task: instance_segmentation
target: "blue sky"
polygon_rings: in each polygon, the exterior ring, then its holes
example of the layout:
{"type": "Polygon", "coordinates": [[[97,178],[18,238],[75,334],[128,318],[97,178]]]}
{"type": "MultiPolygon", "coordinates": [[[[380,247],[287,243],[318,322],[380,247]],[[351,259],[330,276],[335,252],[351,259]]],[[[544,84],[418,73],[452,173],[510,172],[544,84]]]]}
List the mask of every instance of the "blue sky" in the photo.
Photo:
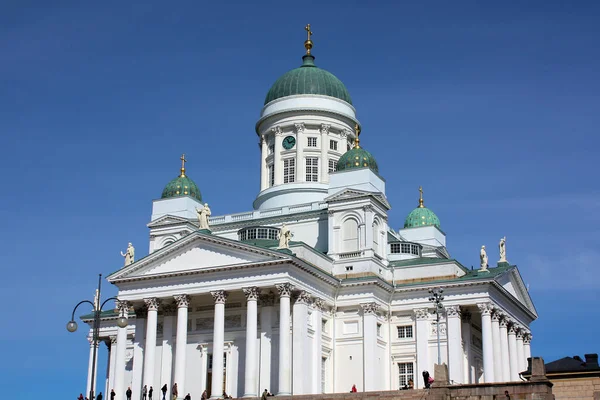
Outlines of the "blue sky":
{"type": "MultiPolygon", "coordinates": [[[[178,171],[180,153],[187,153],[189,175],[197,182],[214,215],[249,210],[259,187],[259,152],[254,127],[267,91],[278,76],[301,64],[306,22],[313,24],[315,64],[336,74],[348,87],[363,128],[361,144],[376,156],[391,204],[390,225],[397,230],[417,203],[419,184],[425,188],[425,204],[438,214],[452,255],[468,266],[477,264],[480,245],[495,249],[499,238],[506,235],[508,261],[518,264],[541,317],[533,325],[533,353],[549,360],[600,350],[596,345],[600,314],[597,306],[600,206],[597,157],[600,114],[600,59],[597,52],[600,6],[597,2],[528,1],[314,2],[77,2],[5,1],[0,14],[0,164],[3,183],[0,187],[1,262],[4,278],[0,282],[4,327],[0,332],[0,382],[17,388],[21,398],[40,397],[53,388],[73,397],[85,390],[88,348],[84,330],[69,335],[64,328],[73,306],[82,298],[92,298],[98,273],[110,273],[121,266],[120,252],[132,240],[139,256],[146,254],[151,203],[178,171]]],[[[103,347],[99,378],[103,375],[105,358],[103,347]]],[[[116,293],[106,285],[106,295],[116,293]]]]}

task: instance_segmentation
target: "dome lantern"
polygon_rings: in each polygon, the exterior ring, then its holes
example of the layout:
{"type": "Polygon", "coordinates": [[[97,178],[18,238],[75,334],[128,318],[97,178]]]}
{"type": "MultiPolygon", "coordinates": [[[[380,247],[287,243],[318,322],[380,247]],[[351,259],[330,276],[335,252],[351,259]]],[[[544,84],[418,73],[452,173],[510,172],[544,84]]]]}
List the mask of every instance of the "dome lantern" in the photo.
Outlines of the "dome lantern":
{"type": "Polygon", "coordinates": [[[374,157],[367,151],[360,146],[360,141],[359,136],[361,132],[359,125],[355,124],[355,130],[356,134],[355,145],[352,149],[343,154],[337,162],[337,171],[343,171],[352,169],[367,168],[371,169],[374,173],[379,174],[378,166],[374,157]]]}
{"type": "Polygon", "coordinates": [[[161,198],[171,198],[184,196],[188,196],[202,202],[202,196],[195,182],[186,175],[185,163],[187,162],[184,154],[181,155],[181,164],[180,175],[168,183],[163,190],[161,198]]]}
{"type": "Polygon", "coordinates": [[[411,228],[427,226],[434,226],[440,229],[440,221],[436,214],[428,208],[424,206],[423,193],[422,187],[419,187],[420,196],[419,201],[418,207],[413,210],[407,217],[404,224],[404,228],[411,228]]]}

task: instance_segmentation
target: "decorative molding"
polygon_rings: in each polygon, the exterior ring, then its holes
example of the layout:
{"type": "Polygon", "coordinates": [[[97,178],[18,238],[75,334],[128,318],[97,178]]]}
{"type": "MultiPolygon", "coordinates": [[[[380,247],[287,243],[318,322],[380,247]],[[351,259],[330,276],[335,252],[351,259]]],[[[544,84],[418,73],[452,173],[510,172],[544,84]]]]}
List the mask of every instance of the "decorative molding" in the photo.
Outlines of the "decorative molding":
{"type": "Polygon", "coordinates": [[[472,315],[470,311],[466,310],[461,313],[461,319],[463,323],[470,323],[471,321],[472,315]]]}
{"type": "Polygon", "coordinates": [[[477,304],[478,307],[483,317],[484,316],[491,315],[493,308],[492,304],[488,302],[489,303],[481,303],[477,304]]]}
{"type": "MultiPolygon", "coordinates": [[[[446,336],[447,334],[447,330],[446,323],[441,321],[440,321],[439,325],[440,331],[440,336],[446,336]]],[[[437,335],[437,321],[435,321],[431,323],[431,335],[433,336],[437,335]]]]}
{"type": "Polygon", "coordinates": [[[532,335],[529,333],[525,333],[523,336],[524,345],[525,344],[530,344],[532,339],[532,335]]]}
{"type": "Polygon", "coordinates": [[[112,336],[109,336],[110,341],[111,345],[111,346],[116,344],[117,343],[117,339],[116,335],[112,336]]]}
{"type": "Polygon", "coordinates": [[[324,311],[325,309],[325,302],[323,299],[319,298],[315,298],[313,304],[315,308],[321,311],[324,311]]]}
{"type": "Polygon", "coordinates": [[[321,124],[321,126],[320,130],[321,134],[327,135],[328,134],[330,129],[330,125],[328,124],[321,124]]]}
{"type": "Polygon", "coordinates": [[[301,134],[304,133],[305,128],[305,124],[303,123],[296,123],[294,124],[295,128],[297,134],[301,134]]]}
{"type": "Polygon", "coordinates": [[[174,295],[173,298],[175,299],[178,308],[188,308],[191,300],[190,296],[186,294],[181,294],[179,295],[174,295]]]}
{"type": "Polygon", "coordinates": [[[449,306],[447,307],[446,308],[446,312],[447,318],[461,318],[461,311],[460,306],[449,306]]]}
{"type": "Polygon", "coordinates": [[[379,305],[375,302],[371,302],[369,303],[361,303],[360,305],[362,309],[363,313],[363,315],[376,315],[377,312],[379,308],[379,305]]]}
{"type": "Polygon", "coordinates": [[[247,287],[242,289],[246,297],[247,301],[257,301],[259,297],[261,289],[257,287],[247,287]]]}
{"type": "Polygon", "coordinates": [[[343,129],[340,131],[340,135],[342,139],[346,139],[348,135],[349,131],[348,129],[343,129]]]}
{"type": "Polygon", "coordinates": [[[158,309],[160,302],[158,298],[145,298],[144,301],[146,305],[148,311],[158,311],[158,309]]]}
{"type": "Polygon", "coordinates": [[[508,334],[511,335],[516,335],[518,328],[515,324],[510,324],[508,328],[508,334]]]}
{"type": "Polygon", "coordinates": [[[264,294],[260,294],[259,297],[260,305],[263,307],[269,307],[274,306],[275,302],[275,295],[273,291],[269,291],[269,293],[264,294]]]}
{"type": "Polygon", "coordinates": [[[493,322],[499,322],[502,317],[502,313],[498,309],[494,309],[491,317],[493,322]]]}
{"type": "Polygon", "coordinates": [[[428,320],[429,318],[429,313],[428,309],[424,308],[420,309],[414,309],[413,311],[415,316],[417,320],[428,320]]]}
{"type": "Polygon", "coordinates": [[[279,125],[271,129],[272,133],[277,136],[281,136],[283,133],[281,128],[279,125]]]}
{"type": "Polygon", "coordinates": [[[126,318],[127,318],[129,310],[129,303],[126,301],[117,300],[116,303],[116,310],[117,308],[120,314],[122,313],[126,318]]]}
{"type": "Polygon", "coordinates": [[[293,289],[294,289],[293,285],[289,283],[282,283],[284,284],[279,284],[275,285],[277,290],[278,290],[280,297],[290,297],[293,289]]]}
{"type": "Polygon", "coordinates": [[[507,327],[509,323],[508,319],[507,319],[506,315],[502,314],[500,318],[499,324],[501,328],[507,328],[507,327]]]}
{"type": "Polygon", "coordinates": [[[312,299],[310,293],[304,290],[302,290],[298,292],[296,302],[297,304],[301,304],[310,305],[312,301],[312,299]]]}
{"type": "Polygon", "coordinates": [[[216,304],[225,304],[228,294],[227,292],[223,290],[218,290],[220,291],[212,291],[210,292],[213,298],[213,299],[216,304]]]}

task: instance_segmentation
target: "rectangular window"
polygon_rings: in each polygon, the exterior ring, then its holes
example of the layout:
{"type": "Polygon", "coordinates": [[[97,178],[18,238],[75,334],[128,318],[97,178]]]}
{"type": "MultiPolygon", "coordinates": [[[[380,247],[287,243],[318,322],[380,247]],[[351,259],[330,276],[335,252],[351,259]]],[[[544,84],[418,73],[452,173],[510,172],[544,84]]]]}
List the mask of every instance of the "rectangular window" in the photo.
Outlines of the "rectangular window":
{"type": "Polygon", "coordinates": [[[409,338],[413,338],[413,327],[410,325],[406,326],[397,326],[397,328],[398,338],[402,339],[409,338]]]}
{"type": "Polygon", "coordinates": [[[338,149],[338,142],[334,140],[330,140],[330,150],[332,150],[337,151],[338,149]]]}
{"type": "Polygon", "coordinates": [[[295,159],[291,158],[289,159],[285,159],[284,162],[284,183],[291,183],[295,181],[295,159]]]}
{"type": "Polygon", "coordinates": [[[269,185],[270,187],[274,186],[274,167],[272,164],[268,166],[269,181],[269,185]]]}
{"type": "Polygon", "coordinates": [[[348,273],[348,271],[353,271],[353,266],[346,266],[345,269],[348,273]]]}
{"type": "Polygon", "coordinates": [[[410,244],[402,243],[401,246],[401,252],[404,254],[411,254],[410,251],[410,244]]]}
{"type": "Polygon", "coordinates": [[[377,335],[378,337],[382,337],[382,325],[381,323],[377,323],[377,335]]]}
{"type": "Polygon", "coordinates": [[[317,147],[317,138],[315,137],[308,137],[308,147],[317,147]]]}
{"type": "Polygon", "coordinates": [[[399,254],[400,252],[400,243],[391,243],[390,246],[390,250],[392,254],[399,254]]]}
{"type": "Polygon", "coordinates": [[[411,253],[414,255],[419,255],[419,246],[415,244],[412,244],[411,247],[411,253]]]}
{"type": "Polygon", "coordinates": [[[408,386],[409,380],[413,381],[413,385],[414,384],[414,380],[413,363],[398,363],[399,375],[399,387],[401,388],[405,386],[405,385],[408,386]]]}
{"type": "Polygon", "coordinates": [[[318,158],[314,157],[307,157],[306,160],[306,181],[309,182],[318,182],[318,158]]]}
{"type": "Polygon", "coordinates": [[[331,159],[330,158],[328,167],[329,167],[328,171],[329,173],[336,172],[337,170],[337,160],[333,159],[331,159]]]}

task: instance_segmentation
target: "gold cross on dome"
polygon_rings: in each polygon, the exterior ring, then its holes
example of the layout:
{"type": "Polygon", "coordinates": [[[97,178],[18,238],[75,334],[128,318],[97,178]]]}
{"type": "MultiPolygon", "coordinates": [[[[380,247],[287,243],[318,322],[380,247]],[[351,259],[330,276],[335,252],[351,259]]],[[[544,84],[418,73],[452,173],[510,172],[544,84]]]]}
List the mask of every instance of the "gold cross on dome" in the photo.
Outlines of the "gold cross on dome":
{"type": "Polygon", "coordinates": [[[307,24],[305,28],[305,29],[307,32],[307,41],[310,41],[311,39],[311,35],[314,33],[311,31],[311,27],[310,24],[307,24]]]}
{"type": "Polygon", "coordinates": [[[185,154],[181,154],[183,155],[180,157],[181,162],[182,160],[181,169],[181,177],[185,177],[185,162],[187,162],[187,159],[185,158],[185,154]]]}
{"type": "Polygon", "coordinates": [[[419,208],[424,208],[423,194],[423,190],[421,185],[419,188],[420,195],[419,204],[419,208]]]}

